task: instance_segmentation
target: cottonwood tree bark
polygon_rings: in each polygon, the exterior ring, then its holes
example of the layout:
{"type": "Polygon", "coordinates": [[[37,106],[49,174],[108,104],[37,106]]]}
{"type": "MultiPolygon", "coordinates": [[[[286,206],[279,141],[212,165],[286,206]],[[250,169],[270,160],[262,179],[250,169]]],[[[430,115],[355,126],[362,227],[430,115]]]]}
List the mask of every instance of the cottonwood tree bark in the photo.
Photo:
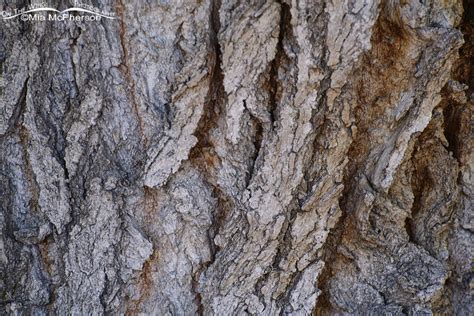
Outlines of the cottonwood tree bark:
{"type": "MultiPolygon", "coordinates": [[[[94,21],[43,21],[2,20],[0,30],[0,64],[2,72],[0,123],[0,308],[1,314],[134,314],[213,315],[406,314],[439,313],[473,315],[473,145],[472,130],[473,98],[473,5],[470,1],[360,0],[255,0],[123,1],[109,0],[89,3],[117,14],[117,19],[94,21]]],[[[26,6],[28,1],[2,1],[2,10],[26,6]]],[[[61,11],[73,3],[52,1],[49,5],[61,11]]]]}

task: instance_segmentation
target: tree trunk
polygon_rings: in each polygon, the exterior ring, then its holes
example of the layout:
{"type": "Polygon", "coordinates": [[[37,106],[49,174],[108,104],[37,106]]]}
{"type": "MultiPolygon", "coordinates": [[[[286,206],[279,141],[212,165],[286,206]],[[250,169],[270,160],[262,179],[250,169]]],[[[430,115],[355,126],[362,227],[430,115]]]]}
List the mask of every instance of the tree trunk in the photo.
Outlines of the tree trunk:
{"type": "MultiPolygon", "coordinates": [[[[20,17],[0,20],[0,200],[0,314],[73,315],[105,314],[206,315],[415,314],[434,313],[468,315],[474,313],[472,262],[474,250],[473,175],[473,2],[467,1],[337,0],[193,0],[181,1],[109,0],[89,3],[99,10],[115,13],[117,18],[94,21],[25,21],[20,17]]],[[[2,11],[26,7],[31,1],[2,1],[2,11]]],[[[53,1],[47,5],[61,11],[73,6],[73,2],[53,1]]]]}

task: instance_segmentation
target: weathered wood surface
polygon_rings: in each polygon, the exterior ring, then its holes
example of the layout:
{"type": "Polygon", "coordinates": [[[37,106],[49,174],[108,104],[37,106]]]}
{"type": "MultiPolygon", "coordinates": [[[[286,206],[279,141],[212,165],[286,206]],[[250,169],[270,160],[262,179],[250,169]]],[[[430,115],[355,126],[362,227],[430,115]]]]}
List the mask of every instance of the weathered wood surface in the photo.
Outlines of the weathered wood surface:
{"type": "MultiPolygon", "coordinates": [[[[245,313],[262,315],[357,314],[391,315],[437,313],[473,315],[473,136],[473,5],[469,1],[367,0],[284,0],[104,1],[96,6],[117,13],[117,19],[86,22],[23,22],[19,19],[0,20],[0,64],[2,72],[0,118],[0,314],[71,314],[240,315],[245,313]]],[[[26,5],[30,2],[3,1],[1,10],[26,5]]]]}

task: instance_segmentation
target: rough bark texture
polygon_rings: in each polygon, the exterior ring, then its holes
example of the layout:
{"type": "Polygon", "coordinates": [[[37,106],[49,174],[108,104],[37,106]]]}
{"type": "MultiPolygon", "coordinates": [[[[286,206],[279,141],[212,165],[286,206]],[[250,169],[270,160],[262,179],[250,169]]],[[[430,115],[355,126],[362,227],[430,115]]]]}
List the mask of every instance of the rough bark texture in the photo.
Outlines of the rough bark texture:
{"type": "MultiPolygon", "coordinates": [[[[473,167],[474,48],[473,5],[469,1],[403,0],[231,0],[141,1],[107,0],[94,5],[117,13],[118,19],[93,22],[23,22],[19,19],[0,20],[0,68],[2,72],[0,119],[0,314],[109,314],[238,315],[381,314],[391,315],[436,313],[466,315],[474,314],[472,261],[474,252],[473,167]]],[[[28,1],[2,1],[2,10],[29,5],[28,1]]],[[[52,1],[51,6],[65,9],[69,3],[52,1]]]]}

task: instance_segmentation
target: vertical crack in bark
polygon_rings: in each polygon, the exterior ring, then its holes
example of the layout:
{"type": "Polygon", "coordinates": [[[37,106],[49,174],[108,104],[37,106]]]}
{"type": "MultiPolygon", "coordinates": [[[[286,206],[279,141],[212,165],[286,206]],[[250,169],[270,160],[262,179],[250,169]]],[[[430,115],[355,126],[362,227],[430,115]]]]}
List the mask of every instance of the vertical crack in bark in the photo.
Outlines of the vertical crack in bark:
{"type": "Polygon", "coordinates": [[[200,274],[204,271],[201,269],[197,271],[192,275],[191,286],[192,290],[195,294],[195,303],[197,307],[196,313],[201,316],[204,315],[204,307],[202,301],[201,293],[199,291],[199,278],[200,274]]]}
{"type": "Polygon", "coordinates": [[[474,2],[467,0],[463,0],[464,14],[460,29],[464,36],[464,44],[459,51],[460,56],[454,67],[453,74],[453,79],[458,81],[462,85],[466,85],[466,90],[460,91],[463,87],[459,87],[456,82],[452,83],[455,87],[450,87],[449,91],[444,91],[444,97],[448,103],[444,109],[445,125],[444,134],[448,141],[448,150],[452,152],[455,158],[459,161],[460,155],[460,148],[464,142],[458,135],[463,135],[462,130],[462,118],[463,114],[472,110],[472,105],[474,93],[474,12],[474,2]],[[456,95],[462,94],[465,98],[456,95]],[[459,91],[451,91],[455,89],[459,91]]]}
{"type": "Polygon", "coordinates": [[[291,26],[290,22],[291,18],[290,8],[287,4],[279,0],[278,2],[280,5],[280,20],[278,40],[276,50],[276,54],[270,65],[269,78],[268,82],[269,96],[269,104],[268,109],[270,116],[270,124],[271,122],[270,130],[274,129],[274,124],[278,119],[275,112],[281,99],[281,83],[279,79],[279,69],[285,57],[285,52],[283,46],[283,41],[286,33],[291,32],[291,26]]]}
{"type": "MultiPolygon", "coordinates": [[[[288,62],[284,47],[284,43],[285,38],[292,36],[291,21],[291,14],[289,5],[279,0],[280,8],[280,20],[278,38],[275,57],[271,62],[268,72],[268,77],[263,87],[268,90],[269,95],[269,99],[267,108],[270,120],[269,125],[264,124],[248,110],[256,129],[254,145],[255,149],[255,153],[252,159],[252,165],[250,169],[250,173],[247,179],[246,187],[248,187],[257,169],[257,162],[261,150],[263,138],[270,138],[270,134],[274,132],[274,123],[280,119],[276,116],[277,109],[281,101],[283,84],[279,78],[279,72],[288,62]]],[[[287,256],[292,246],[291,228],[298,211],[295,204],[287,214],[280,233],[278,237],[278,244],[271,268],[265,273],[255,282],[254,293],[259,299],[261,304],[267,307],[262,289],[267,283],[271,273],[280,270],[278,266],[283,259],[287,256]]],[[[277,305],[283,308],[284,302],[291,293],[291,289],[289,288],[277,298],[277,305]]],[[[293,275],[289,278],[295,283],[293,275]]]]}
{"type": "Polygon", "coordinates": [[[291,23],[290,25],[291,15],[289,5],[281,1],[277,1],[280,5],[280,20],[278,38],[276,46],[276,51],[274,59],[271,61],[268,69],[267,78],[264,79],[263,88],[268,91],[268,102],[267,109],[269,116],[269,122],[262,122],[262,120],[254,115],[251,110],[247,108],[246,100],[242,101],[244,102],[243,106],[250,115],[250,122],[252,123],[254,130],[254,153],[250,159],[252,162],[246,177],[246,183],[245,187],[249,186],[255,174],[257,166],[257,162],[261,152],[262,144],[263,140],[270,138],[270,134],[274,131],[274,124],[278,119],[276,116],[277,107],[281,100],[282,84],[279,79],[279,70],[285,61],[286,56],[283,46],[283,41],[286,33],[291,32],[291,23]]]}
{"type": "Polygon", "coordinates": [[[214,151],[214,145],[211,140],[209,134],[212,129],[216,128],[218,119],[221,112],[222,105],[225,101],[225,92],[223,84],[224,77],[221,66],[221,48],[219,43],[218,36],[220,26],[219,17],[219,9],[221,4],[220,0],[212,0],[210,11],[210,29],[209,40],[213,49],[210,53],[209,60],[210,75],[211,77],[209,91],[204,105],[203,114],[196,129],[195,135],[198,140],[196,145],[190,151],[189,159],[193,161],[207,173],[211,173],[219,162],[214,151]]]}
{"type": "Polygon", "coordinates": [[[214,243],[214,238],[218,233],[220,228],[224,221],[227,214],[228,204],[228,200],[220,189],[217,183],[213,181],[219,162],[219,158],[214,149],[214,145],[210,135],[213,129],[217,128],[217,122],[222,112],[222,108],[225,103],[226,95],[223,84],[224,78],[221,65],[222,61],[222,53],[218,37],[220,26],[219,13],[221,5],[221,0],[211,0],[209,19],[209,39],[212,50],[209,57],[209,71],[211,78],[209,82],[209,89],[203,109],[203,114],[194,133],[197,139],[197,143],[190,151],[189,158],[190,162],[196,165],[206,177],[208,183],[213,189],[214,194],[218,200],[217,208],[214,211],[212,223],[206,234],[208,239],[211,253],[211,258],[210,262],[203,262],[199,268],[191,276],[191,284],[195,297],[195,303],[197,307],[197,315],[203,315],[204,311],[199,285],[200,276],[215,260],[216,254],[219,250],[214,243]]]}
{"type": "Polygon", "coordinates": [[[262,122],[256,117],[252,113],[247,107],[246,100],[243,100],[243,106],[250,116],[250,121],[253,126],[254,131],[253,140],[254,150],[254,154],[250,158],[251,164],[246,175],[246,181],[245,186],[247,189],[250,184],[256,170],[257,160],[259,156],[262,145],[262,141],[264,136],[262,131],[264,131],[262,122]]]}
{"type": "MultiPolygon", "coordinates": [[[[322,249],[322,259],[325,265],[318,281],[318,287],[321,291],[314,311],[316,315],[325,315],[335,311],[330,300],[329,285],[332,278],[336,273],[333,269],[337,260],[344,261],[349,260],[337,250],[344,236],[357,235],[356,228],[351,217],[353,202],[353,196],[357,191],[358,183],[362,176],[370,185],[370,180],[362,173],[361,166],[368,152],[370,144],[366,143],[368,138],[364,133],[372,127],[367,123],[369,115],[365,112],[373,110],[366,105],[377,101],[379,94],[391,89],[381,89],[377,91],[369,90],[370,86],[365,85],[363,75],[359,76],[354,72],[357,97],[354,112],[357,129],[357,136],[353,138],[347,154],[349,160],[345,168],[343,179],[344,190],[339,200],[339,205],[342,213],[335,226],[330,232],[322,249]]],[[[372,49],[362,55],[362,60],[359,69],[370,69],[374,58],[384,62],[388,67],[383,69],[382,72],[396,71],[396,69],[390,70],[390,68],[396,68],[396,62],[404,53],[404,49],[407,33],[402,26],[399,15],[398,8],[386,8],[392,4],[385,4],[374,26],[372,37],[372,49]]],[[[383,72],[379,76],[384,77],[383,72]]]]}
{"type": "Polygon", "coordinates": [[[472,116],[474,112],[474,2],[469,0],[463,0],[464,13],[459,27],[464,37],[464,44],[459,50],[459,57],[453,68],[452,78],[457,81],[448,82],[444,96],[446,104],[443,110],[444,120],[443,132],[448,142],[447,150],[452,154],[460,167],[458,174],[457,181],[460,191],[459,199],[453,209],[453,215],[456,219],[451,222],[449,244],[457,244],[450,246],[450,255],[448,263],[452,272],[446,282],[445,297],[450,308],[448,313],[459,314],[472,312],[473,308],[472,297],[469,299],[465,293],[472,291],[472,257],[470,261],[471,265],[463,269],[462,261],[456,252],[462,249],[458,244],[462,244],[463,237],[457,236],[460,230],[465,232],[464,238],[468,237],[472,244],[473,234],[472,225],[466,225],[464,219],[469,211],[469,204],[465,205],[465,201],[470,199],[468,193],[472,184],[465,180],[465,175],[473,171],[469,167],[469,157],[472,157],[472,116]],[[471,140],[466,141],[465,136],[471,136],[471,140]]]}
{"type": "MultiPolygon", "coordinates": [[[[294,205],[289,213],[287,220],[284,225],[284,229],[282,229],[281,240],[277,249],[277,255],[275,256],[275,260],[272,267],[277,267],[283,259],[287,257],[293,246],[293,238],[291,234],[292,228],[297,216],[299,210],[299,206],[294,205]]],[[[290,280],[291,280],[287,287],[284,291],[277,299],[277,304],[281,307],[280,316],[285,312],[284,306],[290,306],[289,301],[292,290],[297,283],[302,271],[291,272],[290,280]]]]}
{"type": "Polygon", "coordinates": [[[123,72],[129,84],[128,89],[133,111],[137,119],[138,127],[141,137],[145,145],[148,145],[148,140],[144,132],[144,126],[142,118],[140,114],[139,105],[135,93],[135,82],[134,77],[130,63],[129,51],[127,47],[126,38],[126,33],[125,18],[123,1],[121,0],[117,4],[117,11],[119,16],[120,26],[119,31],[120,43],[122,48],[123,54],[123,60],[121,66],[123,72]]]}
{"type": "MultiPolygon", "coordinates": [[[[433,186],[433,184],[428,171],[426,167],[421,166],[423,169],[419,170],[415,160],[416,152],[412,154],[412,158],[414,161],[414,167],[411,184],[411,189],[413,193],[413,202],[412,207],[407,218],[405,222],[405,226],[410,242],[421,246],[417,240],[416,229],[416,224],[414,220],[422,208],[423,204],[422,198],[425,190],[433,186]]],[[[417,151],[419,150],[415,149],[417,151]]]]}
{"type": "Polygon", "coordinates": [[[19,97],[16,103],[17,105],[14,112],[11,116],[9,120],[8,127],[4,135],[1,136],[0,140],[11,134],[15,132],[15,129],[19,129],[20,127],[21,116],[22,116],[26,108],[26,101],[28,90],[28,84],[30,77],[28,76],[25,80],[22,87],[19,97]]]}
{"type": "MultiPolygon", "coordinates": [[[[315,136],[312,145],[313,152],[310,161],[318,161],[319,157],[325,148],[320,145],[320,143],[329,132],[330,127],[330,123],[327,117],[328,113],[327,98],[327,93],[331,86],[331,78],[334,71],[328,65],[329,53],[327,45],[322,45],[321,57],[318,65],[324,73],[324,78],[319,83],[318,95],[316,100],[317,106],[312,109],[312,114],[311,123],[314,129],[315,136]]],[[[311,190],[316,182],[320,180],[312,165],[307,167],[304,172],[304,176],[302,180],[302,184],[304,196],[302,199],[298,197],[298,202],[300,207],[308,197],[309,198],[311,194],[311,190]]],[[[316,18],[317,20],[326,21],[328,20],[327,3],[323,1],[322,7],[316,18]]],[[[324,38],[328,38],[328,27],[327,23],[324,23],[324,28],[322,32],[324,38]]],[[[320,34],[316,34],[313,36],[321,36],[320,34]]]]}
{"type": "Polygon", "coordinates": [[[17,112],[11,126],[17,130],[23,150],[23,154],[25,162],[25,173],[28,180],[29,187],[31,188],[32,196],[29,207],[32,210],[38,210],[39,206],[39,187],[34,173],[31,164],[30,156],[28,151],[29,145],[28,138],[29,140],[28,131],[21,122],[21,118],[26,108],[27,97],[28,91],[28,86],[29,76],[25,81],[24,85],[22,89],[21,96],[17,104],[17,112]]]}
{"type": "Polygon", "coordinates": [[[80,101],[78,101],[79,97],[79,88],[77,82],[77,75],[78,69],[75,69],[79,66],[74,63],[74,53],[76,49],[77,51],[77,43],[82,34],[82,28],[78,26],[76,29],[77,31],[77,35],[73,36],[70,42],[69,49],[70,47],[70,61],[72,72],[73,81],[75,92],[75,96],[74,100],[69,99],[68,102],[68,108],[66,111],[65,116],[68,116],[67,115],[71,109],[71,102],[75,103],[75,105],[79,106],[80,101]]]}

